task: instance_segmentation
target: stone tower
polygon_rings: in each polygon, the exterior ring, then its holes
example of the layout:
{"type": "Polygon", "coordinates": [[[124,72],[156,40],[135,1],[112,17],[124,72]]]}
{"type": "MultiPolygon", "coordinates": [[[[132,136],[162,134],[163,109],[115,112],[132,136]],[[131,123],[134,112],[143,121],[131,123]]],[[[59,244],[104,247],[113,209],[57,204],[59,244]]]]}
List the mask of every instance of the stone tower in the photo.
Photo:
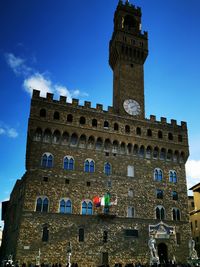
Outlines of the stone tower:
{"type": "Polygon", "coordinates": [[[141,9],[129,4],[127,1],[125,5],[120,0],[114,16],[114,30],[110,44],[110,48],[109,63],[113,71],[113,106],[115,111],[120,115],[127,115],[139,118],[144,118],[145,114],[144,99],[144,74],[143,65],[148,54],[148,45],[147,32],[142,33],[141,28],[141,9]]]}
{"type": "Polygon", "coordinates": [[[10,196],[10,200],[2,203],[4,226],[1,254],[1,258],[12,254],[14,260],[28,264],[53,264],[60,263],[66,267],[67,257],[71,252],[71,262],[77,263],[79,267],[95,267],[104,265],[117,266],[135,263],[149,264],[151,259],[148,244],[151,236],[156,242],[158,256],[161,263],[176,259],[177,262],[185,263],[188,256],[188,243],[190,236],[190,228],[188,214],[185,166],[189,153],[188,143],[187,126],[186,122],[177,123],[174,119],[170,121],[163,117],[157,120],[155,115],[145,118],[143,65],[148,54],[147,39],[147,33],[141,33],[141,10],[127,2],[119,1],[114,17],[114,30],[110,44],[109,62],[113,72],[113,106],[105,110],[101,104],[97,104],[95,108],[91,106],[91,102],[85,100],[84,105],[80,105],[78,99],[73,99],[72,103],[68,103],[66,97],[60,96],[60,100],[55,100],[53,94],[47,93],[46,97],[41,97],[39,91],[34,90],[31,101],[30,114],[28,124],[26,158],[26,171],[23,177],[17,181],[10,196]]]}

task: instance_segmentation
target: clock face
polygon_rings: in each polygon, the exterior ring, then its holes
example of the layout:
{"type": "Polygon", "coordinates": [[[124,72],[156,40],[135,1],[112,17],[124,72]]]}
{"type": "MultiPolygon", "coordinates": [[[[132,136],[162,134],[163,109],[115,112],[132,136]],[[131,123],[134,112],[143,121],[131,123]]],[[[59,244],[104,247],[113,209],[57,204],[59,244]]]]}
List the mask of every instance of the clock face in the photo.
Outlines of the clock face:
{"type": "Polygon", "coordinates": [[[139,115],[141,111],[141,109],[139,103],[137,101],[130,99],[126,100],[125,100],[123,104],[123,106],[126,112],[131,115],[139,115]]]}

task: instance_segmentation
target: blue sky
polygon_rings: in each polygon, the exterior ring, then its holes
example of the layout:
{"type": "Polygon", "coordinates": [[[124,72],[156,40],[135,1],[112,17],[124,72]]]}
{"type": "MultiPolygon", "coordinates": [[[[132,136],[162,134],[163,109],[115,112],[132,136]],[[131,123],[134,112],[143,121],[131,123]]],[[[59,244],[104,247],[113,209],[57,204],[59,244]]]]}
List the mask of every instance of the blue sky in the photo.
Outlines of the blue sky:
{"type": "MultiPolygon", "coordinates": [[[[1,165],[0,170],[0,202],[8,198],[16,179],[20,178],[25,171],[25,158],[27,123],[29,115],[31,88],[41,89],[44,96],[47,91],[53,92],[57,99],[59,94],[67,94],[69,101],[72,97],[78,98],[82,101],[87,100],[91,101],[93,107],[98,103],[104,104],[105,110],[108,105],[112,105],[112,72],[108,64],[108,46],[113,28],[113,16],[118,0],[61,0],[57,1],[49,0],[0,0],[0,7],[0,134],[1,165]]],[[[187,121],[189,133],[190,155],[187,165],[188,188],[200,181],[200,131],[199,116],[200,110],[199,106],[200,92],[200,54],[199,50],[200,36],[200,18],[199,14],[200,0],[135,0],[130,2],[141,7],[143,15],[142,22],[142,29],[149,32],[149,55],[145,64],[145,87],[146,117],[153,113],[158,119],[162,116],[179,121],[187,121]]]]}

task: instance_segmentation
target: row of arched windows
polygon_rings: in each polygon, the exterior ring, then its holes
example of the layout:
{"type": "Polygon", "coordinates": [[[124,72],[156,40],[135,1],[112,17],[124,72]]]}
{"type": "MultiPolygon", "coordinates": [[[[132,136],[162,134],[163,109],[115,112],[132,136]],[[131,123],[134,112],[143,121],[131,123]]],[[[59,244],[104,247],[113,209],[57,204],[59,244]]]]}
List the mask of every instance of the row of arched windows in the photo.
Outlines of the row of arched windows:
{"type": "Polygon", "coordinates": [[[41,128],[37,128],[34,134],[34,141],[42,141],[46,143],[52,143],[56,144],[69,145],[72,147],[77,147],[91,149],[95,149],[97,150],[115,154],[124,154],[136,156],[143,158],[152,159],[150,158],[157,159],[171,161],[183,163],[185,160],[185,153],[182,151],[180,152],[177,150],[174,151],[170,149],[161,148],[161,149],[157,146],[154,147],[135,144],[130,143],[126,144],[125,142],[120,142],[116,140],[112,141],[108,138],[104,140],[100,137],[96,138],[93,136],[88,137],[84,134],[79,136],[75,133],[71,134],[71,135],[67,132],[65,132],[61,135],[60,131],[56,130],[52,133],[50,129],[47,129],[43,132],[41,128]]]}
{"type": "MultiPolygon", "coordinates": [[[[120,125],[116,122],[110,126],[110,124],[106,119],[103,123],[103,128],[106,129],[111,129],[115,131],[119,131],[119,127],[120,129],[122,128],[118,126],[120,125]]],[[[71,123],[73,122],[74,118],[72,114],[68,114],[66,118],[66,122],[71,123]]],[[[146,129],[144,135],[149,137],[153,137],[153,133],[151,129],[146,129]]],[[[82,115],[79,119],[79,124],[81,125],[85,125],[86,123],[86,118],[83,116],[82,115]]],[[[160,130],[159,130],[154,137],[156,137],[159,139],[163,139],[163,132],[160,130]]],[[[60,120],[60,113],[57,111],[55,111],[53,117],[54,120],[60,120]]],[[[91,126],[96,128],[98,127],[98,123],[97,119],[92,119],[91,124],[91,126]]],[[[41,117],[45,118],[47,115],[47,113],[45,109],[41,109],[40,112],[40,117],[41,117]]],[[[131,132],[131,128],[129,125],[125,125],[124,128],[124,132],[128,134],[131,132]]],[[[144,131],[139,127],[137,127],[135,131],[136,135],[142,135],[142,131],[144,131]]],[[[169,132],[167,135],[168,140],[173,141],[174,139],[173,133],[169,132]]],[[[181,134],[179,134],[177,138],[178,143],[183,141],[183,138],[181,134]]]]}
{"type": "MultiPolygon", "coordinates": [[[[48,152],[47,152],[43,154],[41,160],[41,166],[44,168],[52,168],[54,165],[53,159],[53,155],[48,152]]],[[[66,170],[74,170],[75,164],[74,158],[70,156],[65,156],[63,160],[63,169],[66,170]]],[[[84,171],[90,173],[96,172],[95,171],[95,164],[94,160],[90,159],[86,159],[84,163],[84,171]]],[[[110,175],[111,173],[111,164],[107,162],[104,165],[104,172],[106,175],[110,175]]]]}
{"type": "MultiPolygon", "coordinates": [[[[47,197],[38,197],[36,201],[36,209],[34,209],[38,212],[48,212],[49,208],[49,201],[47,197]]],[[[59,212],[61,213],[68,214],[72,214],[72,203],[70,199],[61,199],[59,203],[59,212]]],[[[81,214],[84,215],[92,215],[93,213],[93,202],[90,200],[83,200],[81,203],[81,214]]],[[[164,207],[160,205],[156,207],[155,212],[155,218],[160,220],[164,220],[166,216],[164,207]]],[[[172,219],[176,221],[180,221],[180,210],[177,208],[172,208],[172,219]]],[[[135,217],[135,210],[134,208],[129,206],[127,209],[127,217],[131,218],[135,217]]]]}
{"type": "MultiPolygon", "coordinates": [[[[154,180],[157,181],[162,181],[163,179],[163,171],[159,168],[155,168],[154,171],[154,180]]],[[[169,173],[169,182],[173,183],[177,183],[177,176],[176,171],[172,170],[170,170],[169,173]]]]}

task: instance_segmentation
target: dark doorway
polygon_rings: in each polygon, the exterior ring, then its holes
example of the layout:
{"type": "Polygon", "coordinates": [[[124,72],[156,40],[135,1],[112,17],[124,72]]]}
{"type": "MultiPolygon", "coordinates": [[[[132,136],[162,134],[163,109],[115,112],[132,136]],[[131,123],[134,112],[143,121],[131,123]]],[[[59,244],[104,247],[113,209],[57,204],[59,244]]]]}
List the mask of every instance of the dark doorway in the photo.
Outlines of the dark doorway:
{"type": "Polygon", "coordinates": [[[103,266],[107,266],[108,264],[108,253],[106,252],[102,252],[102,264],[103,266]]]}
{"type": "Polygon", "coordinates": [[[158,244],[158,254],[160,261],[161,265],[162,264],[164,263],[165,265],[168,261],[168,249],[166,244],[165,243],[162,243],[158,244]]]}

